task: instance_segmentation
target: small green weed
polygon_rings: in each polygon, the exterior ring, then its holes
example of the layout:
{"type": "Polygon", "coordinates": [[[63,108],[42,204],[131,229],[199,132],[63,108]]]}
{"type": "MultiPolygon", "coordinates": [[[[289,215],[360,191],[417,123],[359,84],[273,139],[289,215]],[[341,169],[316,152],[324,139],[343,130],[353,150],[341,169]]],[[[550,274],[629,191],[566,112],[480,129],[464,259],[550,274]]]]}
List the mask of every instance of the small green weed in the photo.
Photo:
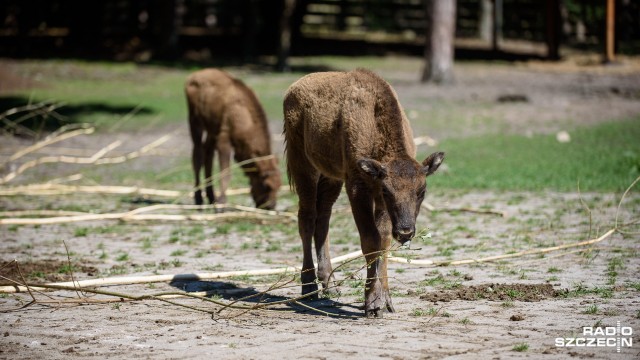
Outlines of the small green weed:
{"type": "Polygon", "coordinates": [[[519,343],[515,345],[514,345],[512,349],[513,351],[520,352],[525,352],[529,349],[529,345],[526,343],[519,343]]]}
{"type": "Polygon", "coordinates": [[[123,252],[116,257],[116,261],[122,262],[127,261],[130,259],[129,253],[123,252]]]}
{"type": "Polygon", "coordinates": [[[89,232],[89,228],[87,227],[78,227],[74,229],[74,236],[77,237],[85,237],[87,236],[89,232]]]}
{"type": "Polygon", "coordinates": [[[595,304],[588,306],[586,310],[582,313],[589,314],[594,314],[598,313],[598,306],[595,304]]]}
{"type": "Polygon", "coordinates": [[[188,251],[187,250],[179,249],[177,250],[173,250],[175,251],[171,252],[170,256],[177,257],[177,256],[181,256],[185,255],[188,251]]]}

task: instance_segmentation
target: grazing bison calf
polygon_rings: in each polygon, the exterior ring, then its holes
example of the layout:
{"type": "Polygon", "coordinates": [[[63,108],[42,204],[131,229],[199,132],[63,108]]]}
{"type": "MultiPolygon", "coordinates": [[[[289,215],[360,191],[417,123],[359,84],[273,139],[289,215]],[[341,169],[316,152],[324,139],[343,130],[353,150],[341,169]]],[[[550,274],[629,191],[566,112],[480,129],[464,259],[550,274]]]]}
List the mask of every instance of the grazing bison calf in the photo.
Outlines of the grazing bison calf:
{"type": "Polygon", "coordinates": [[[388,288],[386,250],[390,247],[392,237],[404,244],[414,236],[416,219],[426,192],[425,177],[434,173],[443,160],[444,152],[433,153],[420,164],[414,159],[416,151],[410,126],[392,87],[372,72],[359,69],[349,73],[336,72],[316,73],[305,76],[290,87],[284,99],[284,131],[286,143],[287,169],[291,186],[299,195],[299,230],[303,246],[302,293],[307,294],[319,290],[315,280],[321,282],[325,291],[330,290],[333,282],[329,251],[328,230],[332,207],[338,196],[344,183],[361,240],[361,247],[368,265],[365,289],[365,315],[381,317],[383,309],[394,312],[388,288]],[[312,255],[312,237],[315,241],[318,269],[316,277],[312,255]]]}
{"type": "MultiPolygon", "coordinates": [[[[254,93],[242,81],[235,79],[225,72],[215,69],[206,69],[194,73],[187,78],[185,89],[188,106],[190,131],[193,142],[192,164],[195,175],[195,202],[200,206],[203,202],[200,186],[200,170],[204,162],[206,195],[210,203],[226,203],[225,193],[230,179],[229,165],[232,147],[235,153],[234,157],[237,162],[271,155],[270,135],[265,113],[254,93]],[[214,195],[212,175],[214,153],[217,149],[220,166],[220,195],[217,200],[214,195]]],[[[275,209],[277,192],[281,184],[281,179],[276,159],[272,157],[243,165],[243,170],[250,180],[251,194],[258,208],[275,209]]]]}

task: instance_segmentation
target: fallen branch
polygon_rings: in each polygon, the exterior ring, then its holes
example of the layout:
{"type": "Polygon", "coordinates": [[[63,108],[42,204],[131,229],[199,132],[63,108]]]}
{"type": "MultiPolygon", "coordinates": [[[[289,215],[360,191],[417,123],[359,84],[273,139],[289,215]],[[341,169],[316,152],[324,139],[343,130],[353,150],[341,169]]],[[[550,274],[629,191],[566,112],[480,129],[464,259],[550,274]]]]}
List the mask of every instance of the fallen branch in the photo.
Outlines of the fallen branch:
{"type": "Polygon", "coordinates": [[[503,217],[507,217],[507,213],[502,211],[488,210],[476,209],[464,207],[460,208],[438,208],[426,202],[422,202],[421,207],[422,207],[429,211],[450,212],[467,212],[479,214],[496,215],[503,217]]]}
{"type": "MultiPolygon", "coordinates": [[[[69,287],[74,291],[81,288],[120,285],[143,284],[161,282],[188,281],[212,280],[240,276],[258,276],[273,275],[299,272],[300,268],[288,266],[283,268],[252,270],[245,270],[220,272],[185,274],[154,275],[142,276],[116,277],[93,279],[75,281],[40,284],[30,286],[31,289],[42,291],[48,289],[65,288],[69,287]]],[[[0,293],[10,293],[23,292],[27,291],[27,286],[6,286],[0,287],[0,293]]]]}
{"type": "Polygon", "coordinates": [[[56,156],[51,156],[43,157],[25,163],[16,170],[8,174],[0,180],[0,185],[10,181],[27,170],[36,166],[47,163],[61,163],[84,164],[93,164],[110,151],[121,145],[121,141],[116,141],[96,152],[92,157],[84,157],[56,156]]]}
{"type": "Polygon", "coordinates": [[[49,101],[45,101],[35,104],[29,104],[24,106],[12,108],[0,113],[0,120],[6,124],[6,126],[22,132],[34,138],[39,134],[24,126],[19,123],[39,115],[45,118],[50,115],[58,119],[62,117],[53,110],[65,105],[62,103],[53,103],[49,101]],[[11,120],[7,117],[22,112],[29,112],[29,113],[16,120],[11,120]]]}
{"type": "Polygon", "coordinates": [[[95,162],[96,165],[121,163],[141,156],[155,148],[161,145],[167,141],[171,138],[171,134],[167,134],[147,145],[138,150],[132,152],[125,155],[114,157],[101,159],[95,162]]]}
{"type": "Polygon", "coordinates": [[[25,148],[13,154],[7,161],[14,161],[19,158],[27,154],[38,150],[49,145],[80,135],[86,135],[91,134],[95,131],[95,127],[87,127],[63,133],[52,137],[48,137],[41,141],[35,144],[25,148]]]}
{"type": "Polygon", "coordinates": [[[116,141],[102,149],[90,157],[55,156],[49,156],[30,161],[22,165],[15,171],[8,174],[0,180],[0,184],[7,183],[25,171],[36,166],[47,163],[56,163],[87,164],[94,164],[99,165],[121,163],[139,157],[164,143],[170,139],[171,135],[167,134],[138,150],[132,152],[125,155],[108,158],[103,158],[105,154],[121,145],[121,141],[116,141]]]}
{"type": "Polygon", "coordinates": [[[396,257],[392,256],[387,259],[392,262],[419,265],[438,266],[459,265],[489,262],[511,258],[526,256],[526,255],[541,254],[569,248],[585,246],[594,244],[603,241],[617,231],[617,229],[611,229],[598,238],[574,243],[567,244],[540,249],[532,249],[509,254],[505,254],[499,255],[476,259],[469,259],[453,261],[437,261],[425,259],[411,259],[403,257],[396,257]]]}
{"type": "MultiPolygon", "coordinates": [[[[16,186],[14,187],[0,188],[0,196],[17,196],[21,195],[38,196],[62,195],[80,193],[103,194],[130,195],[153,196],[172,198],[178,198],[184,196],[185,192],[170,190],[143,188],[135,186],[119,186],[97,185],[68,185],[52,183],[36,184],[16,186]]],[[[226,193],[229,196],[251,193],[249,188],[228,189],[226,193]]],[[[280,191],[288,191],[290,186],[287,185],[280,187],[280,191]]],[[[192,196],[191,192],[188,193],[192,196]]]]}
{"type": "MultiPolygon", "coordinates": [[[[127,212],[99,214],[87,213],[75,213],[62,215],[52,212],[51,214],[61,215],[57,216],[42,218],[33,218],[17,217],[0,219],[0,225],[40,225],[105,220],[139,221],[152,220],[177,221],[208,221],[228,219],[247,218],[251,218],[261,220],[268,220],[277,217],[285,218],[296,221],[297,217],[294,213],[259,209],[255,208],[238,205],[188,205],[160,204],[138,208],[127,212]],[[147,214],[147,213],[160,210],[206,210],[211,209],[226,211],[235,210],[231,212],[225,212],[213,214],[147,214]]],[[[14,216],[43,215],[47,215],[47,211],[34,210],[36,211],[30,211],[10,212],[0,213],[0,216],[7,213],[14,216]]]]}
{"type": "Polygon", "coordinates": [[[29,217],[38,216],[76,216],[85,215],[89,213],[83,212],[68,211],[58,210],[17,210],[15,211],[4,211],[0,212],[0,218],[16,217],[20,217],[31,216],[29,217]]]}

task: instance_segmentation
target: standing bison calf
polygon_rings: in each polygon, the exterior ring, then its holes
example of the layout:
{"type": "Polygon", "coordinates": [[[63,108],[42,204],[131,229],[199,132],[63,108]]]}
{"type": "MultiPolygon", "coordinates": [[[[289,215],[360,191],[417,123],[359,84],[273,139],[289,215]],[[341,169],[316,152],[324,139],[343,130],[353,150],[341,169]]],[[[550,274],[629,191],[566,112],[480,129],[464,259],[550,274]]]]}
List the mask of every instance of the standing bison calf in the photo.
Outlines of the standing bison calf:
{"type": "Polygon", "coordinates": [[[328,230],[332,207],[338,196],[344,183],[361,241],[361,247],[368,263],[365,290],[365,315],[380,317],[383,310],[394,311],[388,288],[386,251],[390,247],[392,237],[404,244],[414,236],[416,219],[426,192],[425,176],[433,174],[444,159],[444,152],[433,153],[420,164],[414,159],[416,151],[410,126],[391,86],[372,72],[359,69],[349,73],[333,72],[309,74],[290,86],[284,100],[284,131],[286,143],[287,169],[291,186],[299,195],[299,230],[303,246],[302,293],[307,294],[319,290],[315,280],[321,282],[325,291],[331,290],[332,274],[329,252],[328,230]],[[312,239],[314,239],[318,266],[316,277],[312,255],[312,239]]]}
{"type": "MultiPolygon", "coordinates": [[[[190,130],[193,143],[192,163],[195,176],[195,202],[200,206],[203,202],[200,186],[200,171],[203,164],[205,173],[205,192],[210,203],[226,203],[225,193],[230,179],[229,166],[232,146],[234,150],[234,157],[237,162],[271,155],[270,135],[265,113],[254,93],[242,81],[235,79],[225,72],[215,69],[206,69],[194,73],[187,78],[185,90],[188,105],[190,130]],[[212,175],[214,153],[217,149],[220,166],[220,197],[216,199],[214,193],[212,175]]],[[[277,192],[281,184],[281,179],[276,159],[272,157],[243,165],[243,170],[250,180],[251,194],[257,206],[266,209],[275,209],[277,192]]]]}

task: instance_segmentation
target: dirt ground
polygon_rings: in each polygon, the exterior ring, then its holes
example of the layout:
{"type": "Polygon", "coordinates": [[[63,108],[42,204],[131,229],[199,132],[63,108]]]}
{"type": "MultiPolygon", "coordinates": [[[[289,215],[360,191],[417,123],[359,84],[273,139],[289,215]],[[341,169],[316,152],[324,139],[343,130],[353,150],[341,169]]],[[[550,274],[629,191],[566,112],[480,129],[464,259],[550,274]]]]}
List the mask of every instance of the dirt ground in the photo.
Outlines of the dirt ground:
{"type": "MultiPolygon", "coordinates": [[[[134,296],[172,291],[207,292],[207,298],[226,303],[249,297],[236,303],[253,309],[231,309],[197,299],[179,298],[170,300],[196,309],[152,299],[128,301],[120,297],[63,291],[36,294],[36,303],[25,293],[0,295],[0,359],[137,358],[169,359],[210,357],[222,359],[387,359],[495,359],[518,358],[545,359],[640,359],[640,236],[617,232],[597,243],[541,253],[544,249],[596,238],[616,226],[639,219],[640,199],[636,190],[619,205],[621,194],[589,193],[458,191],[431,189],[425,200],[437,210],[422,209],[417,227],[424,230],[408,250],[394,251],[395,256],[413,259],[414,263],[389,263],[389,280],[396,312],[379,320],[363,317],[363,259],[337,267],[336,277],[342,281],[340,297],[310,302],[282,302],[257,309],[256,304],[296,299],[300,291],[291,274],[276,276],[238,276],[222,279],[100,287],[111,292],[134,296]],[[615,338],[612,347],[557,346],[559,340],[588,337],[615,338]],[[452,266],[446,262],[512,254],[500,260],[452,266]],[[585,327],[624,329],[614,334],[584,335],[585,327]],[[446,263],[439,266],[418,265],[416,259],[430,259],[446,263]],[[502,212],[506,216],[460,210],[469,208],[502,212]],[[616,348],[618,339],[623,340],[619,354],[616,348]]],[[[301,250],[295,222],[276,218],[262,221],[240,220],[223,222],[171,221],[120,222],[109,220],[43,225],[0,225],[0,275],[18,281],[24,276],[29,282],[54,282],[105,277],[257,270],[301,265],[301,250]],[[21,276],[12,260],[20,263],[21,276]]],[[[442,88],[414,83],[404,72],[390,69],[382,74],[392,82],[410,116],[435,111],[444,119],[450,106],[472,105],[465,120],[454,133],[442,125],[429,134],[437,139],[499,131],[519,133],[561,131],[582,122],[588,124],[640,114],[640,66],[634,61],[611,69],[571,64],[460,65],[456,84],[442,88]],[[498,118],[494,123],[477,124],[478,116],[498,118]],[[418,100],[426,94],[435,100],[425,103],[418,100]],[[504,106],[485,106],[505,100],[504,106]]],[[[164,172],[177,163],[188,164],[189,145],[185,123],[144,134],[110,133],[72,139],[59,147],[92,152],[118,138],[129,151],[170,132],[174,135],[155,155],[133,160],[119,167],[110,167],[103,172],[128,169],[164,172]]],[[[126,211],[167,199],[86,193],[46,196],[0,196],[0,209],[7,211],[42,209],[108,213],[126,211]]],[[[357,235],[344,193],[336,204],[330,230],[333,257],[359,250],[357,235]]],[[[39,183],[74,172],[57,165],[47,170],[25,173],[21,183],[39,183]]],[[[2,160],[30,142],[5,136],[0,139],[2,160]]],[[[295,197],[284,190],[277,210],[295,212],[297,204],[295,197]]],[[[233,204],[252,205],[246,194],[230,198],[233,204]]],[[[272,119],[272,132],[280,132],[280,119],[272,119]]],[[[191,180],[178,190],[188,191],[191,180]]],[[[188,197],[178,203],[190,204],[188,197]]]]}

